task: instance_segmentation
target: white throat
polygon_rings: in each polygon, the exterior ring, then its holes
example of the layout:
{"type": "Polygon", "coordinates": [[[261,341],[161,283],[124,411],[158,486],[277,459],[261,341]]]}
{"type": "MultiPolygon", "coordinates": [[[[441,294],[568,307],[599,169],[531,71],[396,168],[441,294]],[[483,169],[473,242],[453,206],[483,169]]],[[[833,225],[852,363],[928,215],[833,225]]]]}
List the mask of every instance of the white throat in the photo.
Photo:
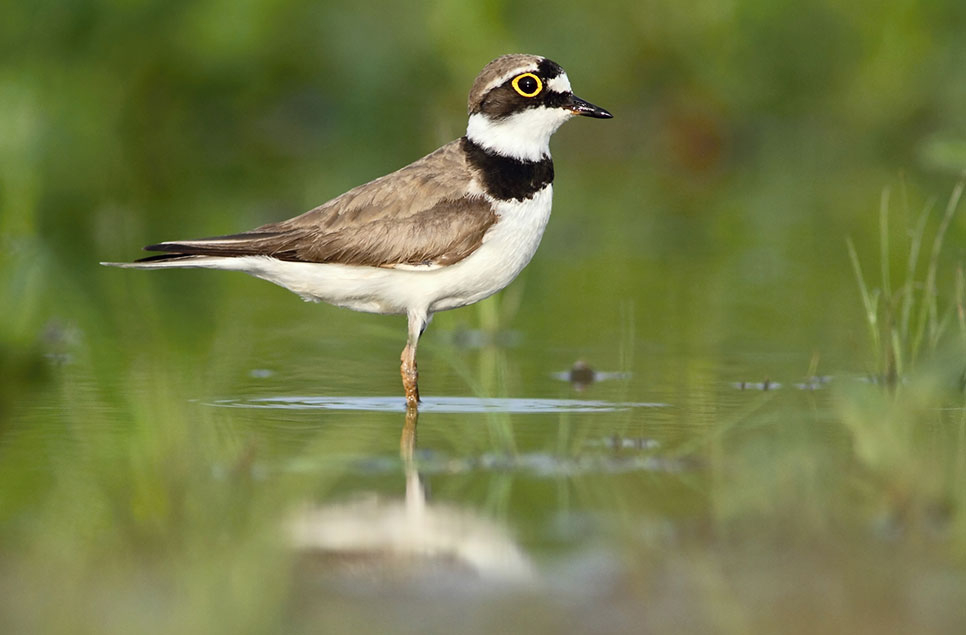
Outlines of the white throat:
{"type": "Polygon", "coordinates": [[[542,106],[522,111],[499,120],[493,120],[480,113],[476,113],[470,116],[466,136],[477,145],[507,157],[531,161],[538,161],[550,156],[549,144],[550,138],[561,125],[573,115],[570,111],[559,108],[547,108],[542,106]]]}

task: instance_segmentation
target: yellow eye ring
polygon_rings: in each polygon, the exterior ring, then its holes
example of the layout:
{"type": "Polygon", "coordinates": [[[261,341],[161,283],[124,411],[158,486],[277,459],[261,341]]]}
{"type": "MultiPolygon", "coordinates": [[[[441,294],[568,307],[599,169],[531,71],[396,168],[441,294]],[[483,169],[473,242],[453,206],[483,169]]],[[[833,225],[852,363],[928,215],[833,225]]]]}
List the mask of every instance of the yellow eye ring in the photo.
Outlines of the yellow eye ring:
{"type": "Polygon", "coordinates": [[[537,75],[528,72],[517,76],[512,80],[511,84],[515,91],[520,95],[527,98],[531,98],[536,96],[542,91],[543,85],[541,80],[537,75]],[[532,79],[535,83],[535,88],[529,91],[526,90],[520,86],[520,82],[527,78],[532,79]]]}

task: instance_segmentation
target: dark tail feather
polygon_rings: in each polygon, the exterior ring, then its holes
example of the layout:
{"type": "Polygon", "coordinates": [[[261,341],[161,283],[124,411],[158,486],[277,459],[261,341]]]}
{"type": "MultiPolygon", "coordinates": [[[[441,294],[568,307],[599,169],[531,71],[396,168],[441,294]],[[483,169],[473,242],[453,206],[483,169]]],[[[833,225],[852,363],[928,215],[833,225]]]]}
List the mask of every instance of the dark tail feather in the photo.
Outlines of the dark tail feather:
{"type": "Polygon", "coordinates": [[[157,255],[141,258],[134,261],[136,263],[144,263],[165,261],[180,260],[195,258],[196,255],[176,253],[167,254],[157,255]]]}
{"type": "MultiPolygon", "coordinates": [[[[229,235],[179,242],[175,241],[149,245],[143,248],[148,251],[162,251],[173,252],[173,257],[186,256],[233,256],[270,255],[291,240],[290,236],[278,239],[285,234],[272,232],[229,235]]],[[[164,258],[169,256],[159,256],[156,258],[164,258]]],[[[143,260],[150,260],[152,256],[143,260]]]]}

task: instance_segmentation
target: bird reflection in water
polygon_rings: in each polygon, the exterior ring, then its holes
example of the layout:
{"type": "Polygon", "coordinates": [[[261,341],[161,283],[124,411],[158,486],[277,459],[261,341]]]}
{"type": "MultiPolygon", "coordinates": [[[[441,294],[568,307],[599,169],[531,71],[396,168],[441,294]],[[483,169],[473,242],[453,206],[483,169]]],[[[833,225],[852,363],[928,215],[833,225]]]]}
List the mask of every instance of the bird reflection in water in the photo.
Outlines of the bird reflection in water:
{"type": "Polygon", "coordinates": [[[353,578],[399,580],[425,579],[449,584],[459,579],[470,580],[526,583],[536,578],[531,561],[514,541],[506,527],[470,509],[447,503],[434,503],[427,500],[426,490],[417,468],[416,451],[418,410],[408,407],[400,442],[400,451],[405,479],[405,499],[388,500],[373,494],[354,501],[310,508],[299,512],[289,527],[295,547],[321,565],[327,575],[335,571],[353,578]]]}

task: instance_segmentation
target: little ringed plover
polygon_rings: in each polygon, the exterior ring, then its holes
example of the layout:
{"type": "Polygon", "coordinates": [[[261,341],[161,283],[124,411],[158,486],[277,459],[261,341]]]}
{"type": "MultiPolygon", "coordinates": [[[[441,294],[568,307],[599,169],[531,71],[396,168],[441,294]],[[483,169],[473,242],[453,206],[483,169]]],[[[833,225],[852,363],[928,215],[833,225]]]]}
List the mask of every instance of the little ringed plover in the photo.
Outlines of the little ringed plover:
{"type": "Polygon", "coordinates": [[[301,215],[238,234],[201,239],[163,242],[145,247],[149,251],[168,252],[129,263],[101,263],[107,265],[140,269],[205,268],[241,271],[285,287],[308,301],[321,301],[359,311],[408,315],[408,339],[401,356],[401,373],[408,407],[416,407],[419,399],[415,356],[418,340],[435,312],[462,307],[481,300],[506,287],[533,258],[550,215],[554,172],[549,147],[550,136],[573,115],[611,119],[610,112],[574,96],[567,74],[553,61],[537,55],[510,54],[487,63],[472,85],[468,100],[469,119],[466,134],[405,167],[353,189],[301,215]]]}

